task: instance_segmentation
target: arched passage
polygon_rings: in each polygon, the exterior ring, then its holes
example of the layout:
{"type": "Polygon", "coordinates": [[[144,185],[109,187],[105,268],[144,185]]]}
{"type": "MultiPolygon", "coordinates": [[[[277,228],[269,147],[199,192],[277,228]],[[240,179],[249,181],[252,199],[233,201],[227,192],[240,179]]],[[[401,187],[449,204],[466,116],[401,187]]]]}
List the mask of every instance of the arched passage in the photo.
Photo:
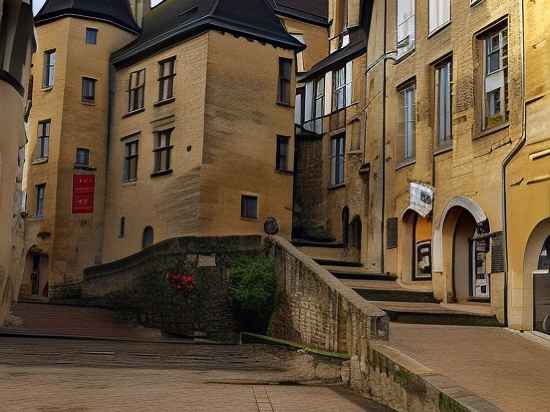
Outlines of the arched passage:
{"type": "Polygon", "coordinates": [[[342,236],[342,240],[343,246],[347,248],[349,243],[349,209],[347,206],[343,208],[342,213],[341,220],[342,236]]]}
{"type": "Polygon", "coordinates": [[[527,311],[532,312],[531,318],[534,331],[550,334],[550,217],[539,223],[533,230],[530,235],[526,247],[524,261],[524,280],[526,295],[525,306],[527,311]]]}
{"type": "Polygon", "coordinates": [[[144,249],[153,245],[154,243],[154,231],[152,227],[150,226],[145,227],[143,234],[142,245],[144,249]]]}
{"type": "Polygon", "coordinates": [[[362,222],[360,217],[357,214],[352,220],[350,226],[351,235],[351,239],[350,246],[360,251],[362,246],[362,222]]]}
{"type": "Polygon", "coordinates": [[[487,265],[487,258],[489,250],[489,237],[490,229],[488,220],[484,212],[473,200],[463,197],[457,197],[450,201],[441,216],[439,223],[434,230],[433,251],[433,271],[443,273],[444,289],[449,300],[464,301],[472,299],[489,301],[490,297],[490,280],[487,265]]]}
{"type": "Polygon", "coordinates": [[[401,216],[399,236],[401,240],[398,245],[398,269],[400,276],[403,281],[412,281],[431,280],[432,276],[432,221],[428,218],[424,218],[412,209],[407,209],[401,216]]]}

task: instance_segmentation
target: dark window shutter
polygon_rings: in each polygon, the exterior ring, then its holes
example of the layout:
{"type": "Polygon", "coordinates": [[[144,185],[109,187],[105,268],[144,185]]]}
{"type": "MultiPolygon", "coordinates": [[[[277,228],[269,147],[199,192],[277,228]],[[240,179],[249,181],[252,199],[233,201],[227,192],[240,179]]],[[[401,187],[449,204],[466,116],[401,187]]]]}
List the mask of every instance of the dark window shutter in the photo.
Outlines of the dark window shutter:
{"type": "Polygon", "coordinates": [[[387,221],[387,249],[392,249],[397,248],[398,242],[398,219],[396,218],[389,218],[387,221]]]}
{"type": "Polygon", "coordinates": [[[494,273],[500,273],[505,271],[504,241],[504,236],[503,232],[497,232],[492,238],[492,243],[491,247],[492,251],[491,272],[494,273]]]}

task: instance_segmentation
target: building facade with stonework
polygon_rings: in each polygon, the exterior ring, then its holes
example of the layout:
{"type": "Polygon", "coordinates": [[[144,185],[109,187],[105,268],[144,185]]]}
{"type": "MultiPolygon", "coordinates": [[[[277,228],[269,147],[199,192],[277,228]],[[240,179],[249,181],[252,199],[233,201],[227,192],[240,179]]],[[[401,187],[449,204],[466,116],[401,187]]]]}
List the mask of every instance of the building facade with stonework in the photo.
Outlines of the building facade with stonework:
{"type": "Polygon", "coordinates": [[[27,186],[29,194],[24,295],[48,297],[57,286],[78,282],[85,267],[122,258],[160,241],[178,236],[261,233],[267,217],[276,217],[282,234],[290,236],[292,220],[295,72],[324,54],[324,46],[317,43],[327,29],[326,16],[318,7],[303,7],[302,2],[249,0],[236,7],[233,1],[186,1],[166,0],[150,10],[146,1],[81,1],[69,3],[58,0],[48,0],[35,19],[40,47],[34,58],[34,74],[43,87],[35,87],[27,186]],[[303,43],[316,45],[306,49],[303,43]]]}
{"type": "Polygon", "coordinates": [[[504,174],[506,232],[507,272],[509,325],[515,329],[533,331],[550,335],[550,136],[549,129],[550,55],[549,51],[550,29],[548,25],[550,14],[547,5],[540,2],[524,2],[524,14],[525,18],[523,50],[525,54],[524,89],[525,120],[521,138],[503,164],[504,174]]]}
{"type": "Polygon", "coordinates": [[[3,128],[0,140],[0,326],[4,323],[12,302],[16,301],[23,273],[23,207],[24,195],[22,190],[23,168],[25,158],[24,153],[27,140],[25,123],[30,110],[29,94],[31,55],[36,45],[34,37],[32,6],[29,1],[11,0],[2,0],[0,4],[0,119],[3,128]]]}
{"type": "Polygon", "coordinates": [[[366,216],[363,201],[367,196],[368,188],[364,166],[364,128],[366,41],[366,29],[370,22],[370,7],[366,2],[340,0],[329,2],[328,54],[301,76],[298,92],[296,119],[297,138],[294,213],[294,238],[320,241],[333,240],[344,245],[341,258],[363,260],[366,255],[366,216]]]}

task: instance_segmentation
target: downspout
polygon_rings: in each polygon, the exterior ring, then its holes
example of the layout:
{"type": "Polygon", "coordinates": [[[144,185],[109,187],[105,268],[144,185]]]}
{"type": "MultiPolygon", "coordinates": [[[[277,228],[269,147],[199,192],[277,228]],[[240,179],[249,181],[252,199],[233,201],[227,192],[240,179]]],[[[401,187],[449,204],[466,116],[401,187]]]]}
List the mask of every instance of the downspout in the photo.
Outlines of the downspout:
{"type": "Polygon", "coordinates": [[[380,258],[381,270],[382,274],[385,274],[385,257],[384,252],[385,248],[384,241],[385,219],[385,207],[386,185],[385,163],[386,153],[386,104],[387,60],[387,0],[384,0],[384,24],[383,59],[383,74],[382,97],[383,101],[382,114],[382,147],[381,154],[382,152],[381,164],[382,186],[381,195],[382,193],[382,201],[381,220],[380,245],[381,249],[380,258]]]}
{"type": "Polygon", "coordinates": [[[502,165],[502,199],[503,221],[504,253],[505,268],[504,285],[504,322],[507,327],[509,323],[508,304],[509,267],[508,264],[508,241],[507,198],[506,193],[507,189],[506,176],[506,168],[516,155],[523,147],[526,141],[526,131],[527,117],[525,87],[526,80],[525,71],[526,66],[525,57],[525,19],[524,12],[525,0],[520,0],[521,8],[520,12],[521,18],[520,31],[521,43],[520,51],[521,69],[521,82],[522,104],[523,113],[522,114],[522,133],[519,142],[514,146],[509,154],[505,158],[502,165]]]}

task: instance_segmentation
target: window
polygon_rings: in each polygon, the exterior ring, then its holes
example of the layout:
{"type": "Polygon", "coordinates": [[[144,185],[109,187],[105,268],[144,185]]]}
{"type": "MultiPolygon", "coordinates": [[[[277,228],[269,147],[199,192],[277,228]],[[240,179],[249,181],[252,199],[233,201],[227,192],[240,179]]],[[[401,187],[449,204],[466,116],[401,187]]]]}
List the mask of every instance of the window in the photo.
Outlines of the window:
{"type": "Polygon", "coordinates": [[[397,0],[397,55],[400,57],[406,54],[415,48],[415,0],[397,0]]]}
{"type": "Polygon", "coordinates": [[[173,147],[171,144],[171,137],[172,129],[155,133],[155,146],[154,150],[155,158],[154,169],[154,173],[158,173],[170,171],[171,155],[171,151],[173,147]]]}
{"type": "Polygon", "coordinates": [[[125,151],[124,166],[123,181],[128,182],[137,181],[138,156],[139,142],[136,140],[129,142],[125,143],[125,151]]]}
{"type": "Polygon", "coordinates": [[[89,149],[79,148],[77,148],[76,153],[76,165],[81,166],[89,166],[90,162],[90,153],[89,149]]]}
{"type": "Polygon", "coordinates": [[[401,156],[398,156],[404,161],[413,160],[415,157],[416,112],[415,93],[415,85],[413,84],[400,89],[401,109],[399,131],[403,143],[401,156]]]}
{"type": "Polygon", "coordinates": [[[85,102],[94,102],[95,98],[96,80],[94,79],[83,77],[82,80],[82,101],[85,102]]]}
{"type": "Polygon", "coordinates": [[[255,196],[246,195],[242,195],[241,200],[241,217],[248,219],[258,219],[258,198],[255,196]]]}
{"type": "Polygon", "coordinates": [[[508,82],[508,38],[507,27],[492,32],[483,38],[483,44],[485,59],[484,94],[485,94],[484,105],[484,117],[483,128],[487,129],[501,125],[508,121],[508,90],[507,86],[508,82]]]}
{"type": "Polygon", "coordinates": [[[292,60],[284,58],[279,58],[279,72],[278,95],[278,104],[290,105],[291,79],[292,60]]]}
{"type": "Polygon", "coordinates": [[[128,111],[131,112],[142,109],[144,106],[145,77],[145,69],[138,71],[130,73],[129,86],[129,98],[128,111]]]}
{"type": "Polygon", "coordinates": [[[173,93],[175,73],[175,58],[170,58],[170,59],[159,62],[159,101],[162,101],[173,98],[173,93]]]}
{"type": "Polygon", "coordinates": [[[347,30],[348,26],[348,1],[346,0],[339,0],[339,32],[341,33],[347,30]]]}
{"type": "Polygon", "coordinates": [[[345,66],[335,71],[334,72],[334,79],[333,81],[334,85],[334,89],[333,106],[335,110],[339,110],[351,105],[352,101],[352,62],[348,62],[345,66]]]}
{"type": "Polygon", "coordinates": [[[121,239],[125,237],[125,217],[121,217],[120,220],[119,228],[119,232],[118,237],[121,239]]]}
{"type": "Polygon", "coordinates": [[[345,155],[345,135],[339,135],[331,139],[331,156],[330,160],[331,168],[331,186],[335,186],[339,185],[344,184],[345,172],[344,173],[345,155]]]}
{"type": "Polygon", "coordinates": [[[451,17],[450,12],[450,0],[429,0],[429,32],[431,33],[435,31],[450,21],[451,17]]]}
{"type": "Polygon", "coordinates": [[[289,137],[283,136],[277,136],[276,157],[276,169],[282,171],[289,171],[289,137]]]}
{"type": "Polygon", "coordinates": [[[44,215],[45,190],[46,186],[45,184],[41,184],[36,186],[36,207],[35,216],[38,217],[43,217],[44,215]]]}
{"type": "Polygon", "coordinates": [[[151,226],[147,226],[144,230],[143,235],[142,246],[144,249],[153,245],[154,243],[154,231],[152,227],[151,226]]]}
{"type": "Polygon", "coordinates": [[[86,33],[85,38],[86,44],[90,44],[93,45],[97,44],[97,38],[98,30],[94,28],[86,28],[86,33]]]}
{"type": "Polygon", "coordinates": [[[44,53],[44,58],[43,81],[43,87],[48,88],[53,87],[54,83],[55,72],[56,52],[55,50],[49,50],[44,53]]]}
{"type": "Polygon", "coordinates": [[[452,62],[450,59],[436,66],[436,122],[437,144],[438,147],[446,147],[452,145],[452,62]]]}
{"type": "Polygon", "coordinates": [[[38,126],[37,147],[37,160],[46,159],[49,157],[49,145],[50,131],[51,121],[49,120],[39,122],[38,126]]]}
{"type": "Polygon", "coordinates": [[[320,134],[323,132],[323,119],[325,108],[325,78],[322,77],[316,80],[306,83],[305,92],[304,126],[306,130],[320,134]]]}

